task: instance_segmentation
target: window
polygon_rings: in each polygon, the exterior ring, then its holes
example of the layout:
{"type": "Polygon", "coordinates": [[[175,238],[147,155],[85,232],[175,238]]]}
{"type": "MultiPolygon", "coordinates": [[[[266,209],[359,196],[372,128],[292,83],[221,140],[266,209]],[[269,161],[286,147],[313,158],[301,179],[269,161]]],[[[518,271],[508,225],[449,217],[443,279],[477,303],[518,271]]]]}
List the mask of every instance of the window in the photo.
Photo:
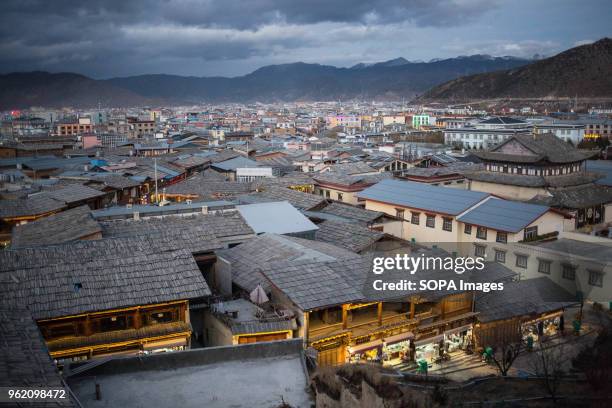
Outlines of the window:
{"type": "Polygon", "coordinates": [[[575,280],[576,267],[575,269],[575,267],[571,265],[565,264],[564,266],[563,264],[562,276],[564,279],[571,280],[575,280]]]}
{"type": "Polygon", "coordinates": [[[541,273],[546,274],[550,274],[551,261],[545,260],[539,260],[538,268],[538,272],[541,273]]]}
{"type": "Polygon", "coordinates": [[[330,191],[328,190],[326,190],[325,193],[326,198],[330,198],[330,191]]]}
{"type": "Polygon", "coordinates": [[[464,233],[468,235],[471,235],[472,229],[472,225],[468,224],[465,224],[464,229],[464,233]]]}
{"type": "Polygon", "coordinates": [[[476,257],[485,257],[485,253],[486,247],[481,245],[474,245],[475,249],[475,251],[474,253],[476,257]]]}
{"type": "Polygon", "coordinates": [[[507,233],[505,232],[498,231],[497,234],[496,238],[496,242],[503,243],[507,243],[507,233]]]}
{"type": "Polygon", "coordinates": [[[178,315],[178,311],[175,309],[167,309],[169,310],[155,311],[146,314],[146,318],[147,324],[155,324],[172,322],[177,320],[178,315]]]}
{"type": "Polygon", "coordinates": [[[446,231],[452,231],[452,219],[450,218],[444,217],[443,220],[443,224],[442,229],[446,231]]]}
{"type": "Polygon", "coordinates": [[[538,234],[537,231],[537,226],[535,226],[531,227],[525,228],[524,233],[524,240],[532,240],[536,238],[538,234]]]}
{"type": "Polygon", "coordinates": [[[108,317],[99,319],[99,323],[100,331],[106,332],[107,331],[119,330],[123,330],[128,328],[127,317],[125,316],[112,316],[108,317]]]}
{"type": "Polygon", "coordinates": [[[341,193],[337,193],[338,200],[341,201],[343,200],[343,194],[341,193]]]}
{"type": "Polygon", "coordinates": [[[487,228],[483,227],[477,227],[476,237],[480,239],[486,240],[487,238],[487,228]]]}
{"type": "Polygon", "coordinates": [[[506,252],[504,251],[499,250],[495,250],[495,261],[501,263],[505,263],[506,259],[506,252]]]}
{"type": "Polygon", "coordinates": [[[431,215],[427,214],[426,217],[426,226],[430,228],[435,228],[435,215],[431,215]]]}
{"type": "Polygon", "coordinates": [[[66,324],[62,324],[49,326],[44,328],[43,332],[43,336],[47,339],[55,339],[65,337],[71,337],[77,335],[74,324],[72,323],[68,323],[66,324]]]}
{"type": "Polygon", "coordinates": [[[603,273],[596,271],[589,271],[589,284],[593,286],[603,287],[603,273]]]}
{"type": "Polygon", "coordinates": [[[420,221],[420,213],[418,212],[411,212],[411,223],[415,225],[419,225],[420,221]]]}
{"type": "Polygon", "coordinates": [[[526,269],[527,267],[528,256],[526,255],[517,254],[516,257],[516,266],[522,268],[526,269]]]}
{"type": "Polygon", "coordinates": [[[401,209],[396,209],[396,217],[402,220],[404,220],[404,216],[405,210],[401,209]]]}

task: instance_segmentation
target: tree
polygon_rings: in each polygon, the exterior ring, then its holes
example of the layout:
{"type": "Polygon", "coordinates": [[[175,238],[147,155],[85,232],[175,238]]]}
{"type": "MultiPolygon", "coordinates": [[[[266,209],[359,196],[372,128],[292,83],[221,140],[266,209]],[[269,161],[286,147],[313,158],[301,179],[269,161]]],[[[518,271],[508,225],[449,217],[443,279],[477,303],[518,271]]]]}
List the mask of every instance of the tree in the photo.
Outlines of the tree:
{"type": "Polygon", "coordinates": [[[538,343],[536,350],[531,357],[530,364],[536,375],[543,378],[547,390],[554,402],[556,399],[560,383],[565,373],[564,367],[568,361],[564,343],[553,345],[547,337],[543,336],[538,343]]]}
{"type": "Polygon", "coordinates": [[[495,363],[499,372],[502,376],[506,377],[515,360],[524,349],[523,342],[520,340],[514,341],[511,339],[504,338],[499,340],[492,348],[493,352],[491,356],[492,361],[495,363]]]}
{"type": "Polygon", "coordinates": [[[573,366],[577,369],[583,372],[587,380],[593,389],[598,390],[603,388],[609,384],[609,380],[612,375],[612,329],[608,326],[603,329],[598,335],[593,345],[585,346],[572,361],[573,366]]]}

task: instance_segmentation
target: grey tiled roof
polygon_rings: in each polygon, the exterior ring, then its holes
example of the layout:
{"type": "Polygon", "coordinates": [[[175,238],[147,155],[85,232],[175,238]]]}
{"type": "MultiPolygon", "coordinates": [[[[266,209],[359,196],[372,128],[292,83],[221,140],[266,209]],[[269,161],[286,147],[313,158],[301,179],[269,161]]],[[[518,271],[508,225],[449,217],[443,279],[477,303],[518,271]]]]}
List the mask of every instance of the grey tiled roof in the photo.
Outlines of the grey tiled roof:
{"type": "Polygon", "coordinates": [[[90,187],[80,184],[73,183],[54,190],[46,191],[40,193],[59,201],[62,201],[68,204],[90,199],[104,196],[106,194],[90,187]]]}
{"type": "Polygon", "coordinates": [[[347,175],[352,175],[366,173],[372,173],[377,171],[364,162],[359,161],[355,162],[338,164],[331,166],[329,172],[335,172],[347,175]]]}
{"type": "Polygon", "coordinates": [[[91,179],[102,182],[107,186],[118,189],[123,189],[140,186],[139,182],[130,179],[130,178],[122,176],[118,174],[104,174],[91,179]]]}
{"type": "Polygon", "coordinates": [[[208,156],[207,158],[210,159],[211,163],[216,163],[224,161],[240,156],[242,156],[241,154],[231,150],[223,150],[212,156],[208,156]]]}
{"type": "Polygon", "coordinates": [[[588,184],[580,186],[547,190],[550,195],[538,195],[532,198],[529,202],[537,204],[547,205],[553,207],[569,209],[579,209],[604,204],[612,203],[612,188],[596,184],[588,184]]]}
{"type": "Polygon", "coordinates": [[[287,201],[295,207],[299,209],[308,210],[319,208],[327,202],[325,198],[312,194],[302,192],[279,186],[264,186],[263,190],[248,196],[240,197],[240,200],[246,202],[260,202],[283,201],[287,201]]]}
{"type": "Polygon", "coordinates": [[[490,151],[474,152],[477,157],[486,160],[495,160],[513,162],[530,162],[547,161],[553,163],[570,163],[585,160],[590,157],[594,156],[597,152],[579,150],[557,137],[551,133],[546,133],[534,135],[525,133],[514,135],[490,151]],[[497,151],[504,145],[512,141],[516,141],[531,151],[533,155],[519,155],[502,153],[497,151]]]}
{"type": "Polygon", "coordinates": [[[544,176],[524,175],[487,171],[468,171],[464,173],[465,177],[472,180],[499,184],[532,187],[566,187],[587,184],[596,181],[604,176],[600,174],[591,172],[582,172],[563,175],[551,176],[544,176]]]}
{"type": "Polygon", "coordinates": [[[477,320],[484,322],[527,316],[558,310],[577,303],[575,297],[547,277],[528,279],[506,283],[502,291],[479,294],[476,300],[476,311],[480,312],[477,320]]]}
{"type": "Polygon", "coordinates": [[[78,241],[69,244],[0,251],[0,307],[9,304],[18,304],[27,308],[36,320],[138,305],[142,305],[207,296],[210,291],[192,255],[188,250],[174,248],[171,240],[166,241],[158,236],[150,235],[137,238],[78,241]]]}
{"type": "Polygon", "coordinates": [[[268,186],[273,186],[286,187],[306,185],[313,185],[314,181],[311,176],[305,173],[295,172],[291,172],[293,173],[286,174],[280,177],[267,178],[263,178],[259,180],[254,181],[253,184],[255,186],[259,189],[264,189],[268,186]]]}
{"type": "MultiPolygon", "coordinates": [[[[434,300],[453,293],[453,291],[404,290],[392,291],[375,291],[372,286],[372,281],[380,276],[372,274],[372,262],[375,252],[364,256],[329,262],[307,260],[290,264],[270,264],[261,269],[261,274],[267,278],[273,286],[279,289],[303,310],[317,309],[348,302],[363,301],[395,301],[416,294],[426,299],[434,300]]],[[[451,270],[423,270],[411,275],[404,270],[387,269],[383,275],[386,282],[396,282],[406,280],[417,281],[426,277],[430,279],[454,279],[458,288],[454,293],[460,293],[458,279],[476,282],[488,282],[508,280],[516,274],[501,264],[488,262],[482,271],[460,275],[451,270]]],[[[445,257],[447,253],[436,254],[445,257]]]]}
{"type": "Polygon", "coordinates": [[[260,283],[265,288],[269,287],[267,281],[258,271],[272,265],[276,265],[281,269],[286,265],[306,260],[324,262],[332,262],[339,259],[346,259],[357,258],[359,256],[347,250],[327,243],[286,236],[282,236],[274,234],[264,234],[259,236],[230,249],[217,251],[217,255],[231,263],[232,281],[244,290],[251,291],[260,283]]]}
{"type": "Polygon", "coordinates": [[[56,244],[73,241],[101,232],[102,230],[100,226],[93,218],[89,207],[85,205],[54,214],[23,225],[14,226],[12,233],[11,244],[11,248],[56,244]]]}
{"type": "MultiPolygon", "coordinates": [[[[37,327],[28,310],[22,307],[15,306],[0,308],[0,387],[40,387],[63,388],[60,376],[55,365],[49,355],[43,339],[37,327]]],[[[68,407],[76,406],[66,391],[66,399],[56,401],[53,406],[68,407]]],[[[51,406],[49,403],[24,403],[30,407],[36,407],[51,406]]]]}
{"type": "Polygon", "coordinates": [[[286,295],[301,309],[305,311],[362,300],[364,297],[359,286],[354,285],[345,275],[358,272],[363,269],[363,260],[359,258],[353,258],[340,261],[324,262],[303,261],[293,264],[288,264],[281,267],[274,265],[269,266],[260,272],[286,295]]]}
{"type": "Polygon", "coordinates": [[[243,183],[219,180],[214,179],[207,174],[193,176],[185,180],[172,185],[166,188],[166,193],[170,195],[193,195],[203,200],[221,197],[232,197],[252,191],[251,183],[243,183]]]}
{"type": "Polygon", "coordinates": [[[341,217],[367,223],[371,223],[384,216],[384,213],[375,211],[368,210],[358,207],[336,202],[332,202],[320,210],[319,211],[324,213],[331,214],[341,217]]]}
{"type": "Polygon", "coordinates": [[[328,220],[318,224],[319,229],[316,233],[316,240],[333,244],[357,253],[366,249],[384,237],[384,233],[373,231],[362,225],[354,223],[348,223],[328,220]]]}
{"type": "Polygon", "coordinates": [[[385,179],[393,178],[391,173],[381,173],[358,175],[349,175],[339,171],[327,171],[329,172],[324,172],[313,175],[314,180],[320,183],[328,183],[345,186],[351,186],[357,184],[373,184],[385,179]]]}
{"type": "Polygon", "coordinates": [[[168,233],[185,234],[186,244],[192,247],[197,247],[200,239],[206,242],[205,247],[210,248],[217,238],[221,238],[253,234],[254,232],[238,212],[219,214],[197,214],[186,216],[168,216],[161,218],[147,218],[138,220],[128,219],[101,222],[104,237],[121,237],[136,236],[151,233],[168,233]]]}
{"type": "Polygon", "coordinates": [[[8,218],[38,215],[60,210],[66,207],[66,205],[63,201],[54,199],[48,196],[41,194],[36,194],[28,198],[22,199],[0,200],[0,218],[8,218]]]}

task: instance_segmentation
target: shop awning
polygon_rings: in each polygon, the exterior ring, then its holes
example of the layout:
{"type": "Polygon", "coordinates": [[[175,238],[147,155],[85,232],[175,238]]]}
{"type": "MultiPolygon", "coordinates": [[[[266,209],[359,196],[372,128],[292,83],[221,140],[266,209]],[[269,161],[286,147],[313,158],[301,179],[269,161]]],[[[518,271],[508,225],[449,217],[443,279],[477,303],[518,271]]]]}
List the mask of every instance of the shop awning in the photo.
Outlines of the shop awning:
{"type": "Polygon", "coordinates": [[[470,324],[468,325],[466,325],[455,328],[450,329],[445,331],[444,334],[447,335],[458,333],[465,331],[466,331],[472,328],[472,325],[470,324]]]}
{"type": "Polygon", "coordinates": [[[377,339],[377,340],[352,346],[349,347],[349,350],[351,354],[352,354],[365,351],[379,346],[383,343],[381,339],[377,339]]]}
{"type": "Polygon", "coordinates": [[[409,339],[414,337],[414,333],[410,332],[404,332],[406,333],[402,333],[388,337],[384,338],[384,341],[387,345],[390,344],[396,343],[404,340],[409,339]]]}
{"type": "Polygon", "coordinates": [[[432,343],[437,343],[444,340],[444,335],[439,335],[437,336],[419,340],[415,342],[415,346],[420,346],[432,343]]]}
{"type": "Polygon", "coordinates": [[[154,342],[143,344],[143,350],[153,350],[167,348],[178,347],[187,345],[186,339],[175,339],[166,341],[154,342]]]}

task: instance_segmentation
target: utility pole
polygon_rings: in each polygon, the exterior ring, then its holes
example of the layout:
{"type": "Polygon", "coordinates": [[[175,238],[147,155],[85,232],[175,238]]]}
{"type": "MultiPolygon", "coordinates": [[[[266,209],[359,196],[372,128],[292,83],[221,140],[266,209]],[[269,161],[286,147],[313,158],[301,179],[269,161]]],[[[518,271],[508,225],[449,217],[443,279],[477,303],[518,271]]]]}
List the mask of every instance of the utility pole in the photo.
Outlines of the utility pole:
{"type": "Polygon", "coordinates": [[[158,186],[157,167],[157,160],[158,159],[154,158],[154,169],[155,187],[155,201],[157,205],[158,203],[158,186]]]}

